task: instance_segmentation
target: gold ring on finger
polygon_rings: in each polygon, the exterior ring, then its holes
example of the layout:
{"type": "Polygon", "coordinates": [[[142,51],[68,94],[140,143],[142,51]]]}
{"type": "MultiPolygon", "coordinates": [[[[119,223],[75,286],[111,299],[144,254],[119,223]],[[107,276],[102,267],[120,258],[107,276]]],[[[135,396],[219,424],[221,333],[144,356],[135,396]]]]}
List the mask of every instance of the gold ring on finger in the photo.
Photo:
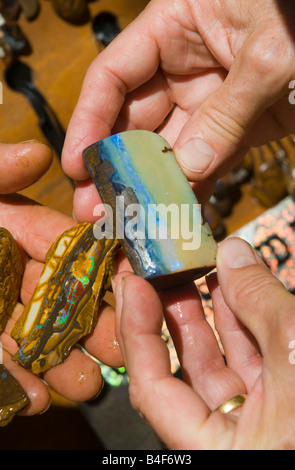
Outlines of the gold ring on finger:
{"type": "Polygon", "coordinates": [[[238,395],[228,400],[219,406],[215,411],[218,411],[222,413],[223,414],[228,414],[235,410],[236,409],[242,407],[246,399],[245,395],[238,395]]]}

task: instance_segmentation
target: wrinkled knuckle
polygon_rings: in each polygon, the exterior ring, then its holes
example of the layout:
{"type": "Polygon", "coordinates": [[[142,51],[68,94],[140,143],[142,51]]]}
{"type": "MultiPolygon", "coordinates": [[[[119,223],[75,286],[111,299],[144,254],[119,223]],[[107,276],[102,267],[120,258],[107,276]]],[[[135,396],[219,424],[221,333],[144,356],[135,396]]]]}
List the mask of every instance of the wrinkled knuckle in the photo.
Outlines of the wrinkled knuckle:
{"type": "Polygon", "coordinates": [[[233,282],[232,296],[236,311],[244,312],[244,315],[255,317],[255,330],[263,330],[263,340],[264,348],[271,351],[274,350],[278,356],[285,355],[291,341],[295,341],[295,300],[292,295],[288,292],[278,279],[273,276],[266,276],[263,269],[258,272],[249,266],[247,275],[242,280],[237,278],[233,282]]]}
{"type": "MultiPolygon", "coordinates": [[[[238,121],[238,117],[234,116],[232,112],[227,112],[225,107],[222,105],[220,105],[217,100],[216,103],[211,103],[211,106],[206,109],[206,111],[202,117],[203,121],[207,128],[212,131],[215,135],[219,136],[224,140],[234,145],[238,144],[244,132],[244,128],[243,124],[238,121]]],[[[230,109],[234,109],[233,105],[230,109]]]]}
{"type": "Polygon", "coordinates": [[[290,46],[283,34],[276,36],[275,35],[261,36],[258,40],[253,41],[247,45],[243,52],[242,60],[248,64],[248,68],[254,73],[255,80],[263,86],[265,90],[271,90],[280,88],[285,84],[286,78],[290,72],[290,65],[292,59],[290,55],[290,46]]]}
{"type": "Polygon", "coordinates": [[[239,303],[244,304],[247,299],[253,298],[257,299],[257,297],[263,297],[266,289],[265,275],[261,273],[258,274],[255,272],[252,277],[251,267],[249,267],[247,275],[240,279],[238,276],[232,279],[233,285],[233,292],[236,302],[239,303]]]}
{"type": "MultiPolygon", "coordinates": [[[[266,275],[265,270],[261,265],[261,270],[257,270],[257,266],[249,266],[244,274],[242,279],[238,276],[232,281],[233,285],[232,292],[233,299],[237,309],[241,309],[256,305],[259,310],[267,310],[271,307],[273,310],[282,308],[274,303],[269,306],[270,298],[271,300],[278,288],[280,288],[279,282],[274,276],[266,275]]],[[[252,310],[255,311],[255,308],[252,310]]]]}
{"type": "Polygon", "coordinates": [[[252,42],[245,50],[243,59],[248,65],[252,70],[255,70],[255,74],[259,76],[264,79],[275,69],[274,58],[269,52],[266,47],[261,48],[260,42],[252,42]]]}

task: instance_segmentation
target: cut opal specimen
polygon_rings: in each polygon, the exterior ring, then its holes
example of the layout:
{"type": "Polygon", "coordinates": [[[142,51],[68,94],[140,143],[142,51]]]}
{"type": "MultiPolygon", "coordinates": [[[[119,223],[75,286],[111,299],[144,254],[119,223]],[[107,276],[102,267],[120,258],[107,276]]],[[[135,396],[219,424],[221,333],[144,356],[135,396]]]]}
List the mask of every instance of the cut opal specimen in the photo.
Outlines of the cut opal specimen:
{"type": "Polygon", "coordinates": [[[26,368],[30,368],[33,373],[39,374],[62,362],[68,355],[72,347],[83,337],[91,332],[95,326],[99,308],[106,291],[109,287],[113,270],[113,256],[119,245],[116,239],[109,239],[97,240],[93,234],[93,224],[86,223],[75,226],[63,233],[55,242],[47,253],[45,264],[41,277],[30,301],[26,306],[22,315],[16,323],[12,331],[12,336],[18,344],[19,350],[12,358],[26,368]]]}
{"type": "Polygon", "coordinates": [[[215,267],[217,246],[209,226],[202,217],[201,208],[191,187],[175,158],[174,153],[165,139],[153,132],[138,130],[123,132],[109,137],[98,142],[85,149],[83,153],[84,160],[109,216],[108,227],[113,229],[113,236],[120,240],[132,267],[136,274],[148,280],[158,289],[167,288],[189,282],[203,276],[215,267]]]}

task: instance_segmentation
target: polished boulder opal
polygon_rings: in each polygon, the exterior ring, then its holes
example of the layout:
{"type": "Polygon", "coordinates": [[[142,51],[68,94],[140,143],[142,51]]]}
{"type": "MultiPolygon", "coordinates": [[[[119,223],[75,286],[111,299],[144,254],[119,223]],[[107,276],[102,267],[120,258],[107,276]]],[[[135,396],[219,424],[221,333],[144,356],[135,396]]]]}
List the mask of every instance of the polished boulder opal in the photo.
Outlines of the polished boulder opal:
{"type": "MultiPolygon", "coordinates": [[[[83,153],[84,160],[101,198],[108,217],[101,217],[104,222],[100,231],[106,230],[109,236],[114,236],[120,241],[135,273],[151,282],[158,289],[164,289],[189,282],[203,276],[215,267],[217,245],[213,237],[209,226],[203,218],[201,208],[191,187],[176,160],[173,152],[166,140],[155,133],[140,130],[122,132],[104,139],[85,149],[83,153]]],[[[98,220],[97,229],[101,227],[98,220]]]]}
{"type": "Polygon", "coordinates": [[[30,369],[34,374],[39,374],[64,361],[73,346],[83,337],[92,331],[96,323],[97,316],[101,302],[110,284],[114,266],[113,259],[115,252],[119,246],[117,240],[113,239],[96,240],[92,224],[84,223],[71,228],[59,236],[47,253],[43,272],[30,301],[26,306],[23,313],[16,323],[12,331],[12,335],[19,347],[19,351],[12,357],[22,366],[30,369]]]}

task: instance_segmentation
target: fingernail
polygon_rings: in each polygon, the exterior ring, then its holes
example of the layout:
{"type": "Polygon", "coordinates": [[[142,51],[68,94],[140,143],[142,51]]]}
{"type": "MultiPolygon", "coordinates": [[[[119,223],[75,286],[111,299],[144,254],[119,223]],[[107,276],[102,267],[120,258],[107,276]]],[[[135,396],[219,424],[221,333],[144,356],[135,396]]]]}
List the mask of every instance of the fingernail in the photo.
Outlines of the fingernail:
{"type": "Polygon", "coordinates": [[[51,408],[52,400],[51,395],[47,406],[44,410],[39,413],[39,415],[43,415],[44,414],[51,408]]]}
{"type": "Polygon", "coordinates": [[[111,280],[113,292],[115,296],[116,307],[116,311],[119,316],[121,315],[123,303],[123,294],[124,278],[123,278],[119,276],[117,278],[113,277],[111,280]]]}
{"type": "Polygon", "coordinates": [[[75,215],[75,211],[73,208],[72,214],[72,218],[78,223],[79,223],[78,220],[75,215]]]}
{"type": "Polygon", "coordinates": [[[46,142],[36,139],[31,139],[29,140],[28,140],[20,142],[22,144],[36,143],[45,145],[49,147],[50,148],[52,147],[46,142]]]}
{"type": "Polygon", "coordinates": [[[117,284],[116,285],[116,281],[115,276],[111,276],[111,283],[113,292],[115,293],[117,284]]]}
{"type": "Polygon", "coordinates": [[[89,399],[89,401],[93,401],[97,399],[103,390],[105,385],[105,382],[103,377],[102,376],[102,381],[101,386],[99,390],[95,396],[89,399]]]}
{"type": "Polygon", "coordinates": [[[184,144],[178,151],[176,148],[175,153],[176,157],[183,168],[192,172],[201,173],[206,171],[209,167],[215,158],[216,154],[214,150],[205,142],[201,140],[192,140],[184,144]]]}
{"type": "Polygon", "coordinates": [[[251,247],[248,243],[241,239],[235,238],[231,238],[233,239],[228,239],[219,246],[217,259],[217,263],[227,267],[231,269],[235,269],[245,267],[252,265],[257,264],[257,259],[251,247]]]}

